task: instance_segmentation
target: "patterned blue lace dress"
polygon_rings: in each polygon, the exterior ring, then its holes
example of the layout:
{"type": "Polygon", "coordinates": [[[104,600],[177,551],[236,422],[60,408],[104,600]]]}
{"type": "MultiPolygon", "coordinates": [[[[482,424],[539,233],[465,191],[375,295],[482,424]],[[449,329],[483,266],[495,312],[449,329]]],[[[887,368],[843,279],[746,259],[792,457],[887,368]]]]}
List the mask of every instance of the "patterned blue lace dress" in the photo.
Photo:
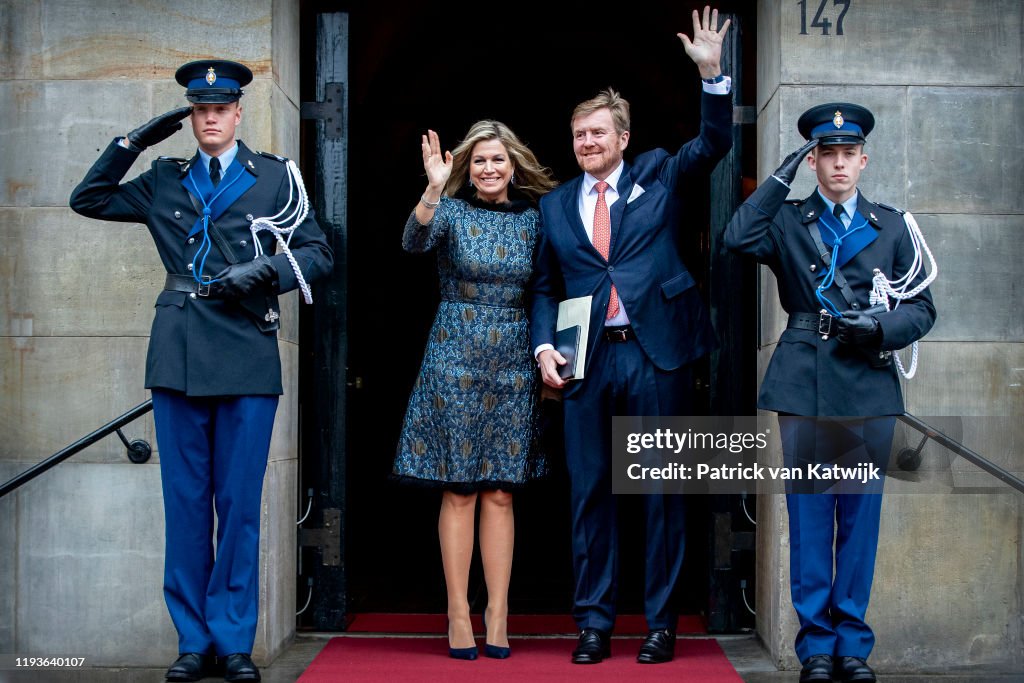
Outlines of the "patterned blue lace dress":
{"type": "Polygon", "coordinates": [[[517,200],[501,205],[444,197],[428,226],[421,225],[412,213],[404,230],[403,247],[410,252],[437,250],[442,299],[430,332],[421,368],[409,400],[391,478],[466,493],[483,489],[513,489],[545,473],[546,464],[537,443],[538,410],[535,365],[529,345],[528,321],[524,310],[526,289],[530,275],[539,214],[527,201],[517,200]]]}

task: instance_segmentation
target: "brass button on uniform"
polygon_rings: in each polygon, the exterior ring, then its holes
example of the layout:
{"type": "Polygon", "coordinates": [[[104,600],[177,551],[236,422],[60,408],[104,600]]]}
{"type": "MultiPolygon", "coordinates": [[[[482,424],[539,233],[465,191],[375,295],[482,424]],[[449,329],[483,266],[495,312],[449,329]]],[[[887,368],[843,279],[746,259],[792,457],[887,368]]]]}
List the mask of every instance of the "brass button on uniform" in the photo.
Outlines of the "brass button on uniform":
{"type": "Polygon", "coordinates": [[[193,265],[194,264],[191,263],[187,264],[186,268],[188,271],[192,271],[193,269],[193,265]]]}
{"type": "Polygon", "coordinates": [[[239,243],[241,247],[246,247],[247,245],[247,241],[245,240],[241,240],[239,243]]]}
{"type": "Polygon", "coordinates": [[[180,219],[181,217],[181,213],[180,211],[176,211],[174,212],[174,216],[176,219],[180,219]]]}
{"type": "Polygon", "coordinates": [[[187,243],[191,245],[192,244],[195,242],[195,238],[193,237],[192,237],[188,239],[187,243]]]}
{"type": "Polygon", "coordinates": [[[194,292],[189,294],[190,298],[195,299],[197,298],[196,292],[195,294],[194,292]]]}
{"type": "Polygon", "coordinates": [[[816,266],[815,264],[811,264],[809,267],[809,268],[811,272],[815,272],[816,270],[816,266]]]}

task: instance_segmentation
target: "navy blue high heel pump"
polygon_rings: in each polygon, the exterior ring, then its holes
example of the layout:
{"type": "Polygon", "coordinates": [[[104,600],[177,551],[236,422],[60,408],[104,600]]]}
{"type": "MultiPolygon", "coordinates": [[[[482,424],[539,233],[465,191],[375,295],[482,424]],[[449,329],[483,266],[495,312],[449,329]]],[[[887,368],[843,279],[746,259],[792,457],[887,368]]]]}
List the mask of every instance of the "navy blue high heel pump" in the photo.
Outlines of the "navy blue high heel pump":
{"type": "Polygon", "coordinates": [[[449,645],[449,656],[454,659],[470,661],[476,660],[478,657],[478,649],[476,645],[470,647],[460,648],[454,648],[449,645]]]}
{"type": "Polygon", "coordinates": [[[451,658],[470,661],[478,659],[478,649],[476,645],[471,647],[461,648],[455,648],[449,647],[449,655],[451,658]]]}
{"type": "Polygon", "coordinates": [[[483,616],[483,626],[485,630],[485,640],[484,655],[489,658],[500,659],[505,659],[511,656],[510,647],[504,647],[496,646],[486,642],[486,618],[483,616]]]}

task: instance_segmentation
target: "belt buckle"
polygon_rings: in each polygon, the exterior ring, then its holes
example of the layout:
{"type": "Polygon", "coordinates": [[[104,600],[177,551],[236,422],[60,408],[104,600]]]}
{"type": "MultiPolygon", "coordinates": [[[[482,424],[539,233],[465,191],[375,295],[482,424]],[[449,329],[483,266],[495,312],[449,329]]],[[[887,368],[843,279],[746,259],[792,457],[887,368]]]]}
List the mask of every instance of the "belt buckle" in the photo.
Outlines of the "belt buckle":
{"type": "Polygon", "coordinates": [[[212,277],[209,275],[202,275],[202,281],[198,285],[198,289],[197,294],[201,297],[205,297],[209,296],[210,292],[210,286],[212,277]]]}
{"type": "Polygon", "coordinates": [[[627,330],[619,328],[621,329],[614,329],[606,331],[606,335],[609,341],[616,342],[623,342],[627,341],[627,330]]]}
{"type": "Polygon", "coordinates": [[[822,340],[828,340],[829,336],[831,333],[833,316],[826,309],[822,309],[819,311],[818,332],[821,336],[822,340]]]}

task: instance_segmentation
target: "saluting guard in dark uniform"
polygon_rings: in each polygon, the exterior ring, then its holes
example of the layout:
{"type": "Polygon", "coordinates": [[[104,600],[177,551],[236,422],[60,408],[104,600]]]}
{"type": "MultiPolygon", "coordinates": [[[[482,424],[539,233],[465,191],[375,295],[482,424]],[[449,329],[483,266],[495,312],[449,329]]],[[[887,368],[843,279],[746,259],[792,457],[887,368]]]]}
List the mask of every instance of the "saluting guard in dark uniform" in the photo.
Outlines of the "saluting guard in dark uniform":
{"type": "Polygon", "coordinates": [[[253,73],[242,64],[209,59],[183,65],[175,75],[192,105],[163,114],[111,143],[72,194],[70,207],[82,216],[147,225],[167,273],[164,290],[157,297],[146,366],[146,387],[152,390],[166,519],[165,600],[179,636],[179,657],[166,674],[169,681],[193,681],[212,673],[220,657],[228,681],[261,679],[250,657],[257,625],[260,503],[275,412],[282,389],[277,333],[280,312],[277,295],[299,287],[309,301],[309,283],[327,274],[334,264],[331,251],[311,212],[295,164],[269,153],[254,153],[234,137],[241,116],[240,98],[253,73]],[[143,149],[160,142],[182,128],[184,118],[189,118],[200,149],[190,160],[161,157],[146,172],[127,183],[120,182],[143,149]],[[213,547],[214,507],[216,511],[216,554],[213,547]]]}
{"type": "MultiPolygon", "coordinates": [[[[780,301],[789,318],[763,380],[757,407],[778,412],[784,460],[790,468],[838,460],[875,463],[884,472],[891,448],[895,417],[905,411],[893,353],[923,338],[937,317],[930,294],[922,287],[926,274],[917,267],[916,225],[898,210],[868,201],[856,186],[867,159],[862,147],[875,122],[868,109],[849,103],[830,103],[811,108],[800,117],[797,128],[809,142],[788,157],[736,212],[725,231],[726,246],[769,266],[778,279],[780,301]],[[818,178],[818,189],[804,200],[786,202],[790,185],[804,157],[818,178]],[[877,277],[893,282],[908,275],[896,306],[879,305],[877,277]],[[816,417],[861,417],[855,421],[829,421],[816,417]]],[[[864,619],[872,584],[882,497],[882,479],[848,493],[797,487],[787,492],[790,533],[790,575],[792,600],[801,624],[794,647],[802,665],[800,682],[877,680],[866,662],[875,639],[864,619]]]]}

